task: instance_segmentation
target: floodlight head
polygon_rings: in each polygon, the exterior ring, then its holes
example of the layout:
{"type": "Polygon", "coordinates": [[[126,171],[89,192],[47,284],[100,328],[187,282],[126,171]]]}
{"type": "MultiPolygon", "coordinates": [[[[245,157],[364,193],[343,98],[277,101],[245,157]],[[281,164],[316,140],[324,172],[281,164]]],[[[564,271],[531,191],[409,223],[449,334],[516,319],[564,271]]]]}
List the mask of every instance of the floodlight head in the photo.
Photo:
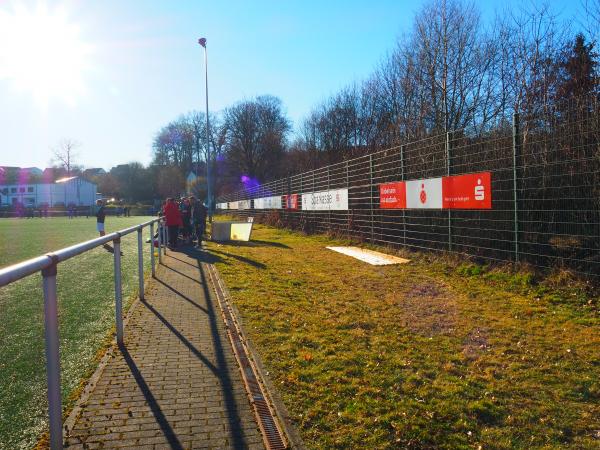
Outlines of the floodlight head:
{"type": "Polygon", "coordinates": [[[206,44],[207,42],[206,38],[200,38],[198,41],[198,42],[202,47],[206,48],[206,44]]]}

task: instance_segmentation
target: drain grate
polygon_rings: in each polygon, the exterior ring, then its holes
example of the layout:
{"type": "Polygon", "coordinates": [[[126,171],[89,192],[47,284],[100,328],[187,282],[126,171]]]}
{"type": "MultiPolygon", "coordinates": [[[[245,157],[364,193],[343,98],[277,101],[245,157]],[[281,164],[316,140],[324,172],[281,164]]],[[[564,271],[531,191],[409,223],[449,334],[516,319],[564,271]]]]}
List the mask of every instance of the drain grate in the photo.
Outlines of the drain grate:
{"type": "Polygon", "coordinates": [[[270,406],[264,394],[264,390],[259,380],[258,372],[249,358],[247,349],[243,342],[241,331],[239,325],[236,321],[228,303],[218,277],[213,266],[207,264],[209,275],[216,292],[219,305],[223,315],[228,335],[235,353],[236,358],[241,369],[243,379],[257,418],[258,424],[262,434],[265,445],[268,450],[284,450],[289,448],[286,442],[285,436],[276,420],[274,412],[270,406]]]}

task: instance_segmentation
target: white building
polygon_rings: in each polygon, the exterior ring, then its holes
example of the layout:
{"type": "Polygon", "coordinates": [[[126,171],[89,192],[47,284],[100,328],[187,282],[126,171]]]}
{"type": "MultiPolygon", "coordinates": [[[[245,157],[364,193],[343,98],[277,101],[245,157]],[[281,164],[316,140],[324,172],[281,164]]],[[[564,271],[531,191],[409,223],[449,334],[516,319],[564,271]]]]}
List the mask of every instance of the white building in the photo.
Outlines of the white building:
{"type": "Polygon", "coordinates": [[[13,185],[0,184],[0,206],[15,205],[20,203],[26,207],[32,206],[37,207],[44,205],[51,207],[56,206],[67,206],[71,205],[80,206],[89,206],[95,204],[97,196],[97,185],[81,178],[77,177],[70,177],[57,180],[55,183],[21,184],[13,185]]]}

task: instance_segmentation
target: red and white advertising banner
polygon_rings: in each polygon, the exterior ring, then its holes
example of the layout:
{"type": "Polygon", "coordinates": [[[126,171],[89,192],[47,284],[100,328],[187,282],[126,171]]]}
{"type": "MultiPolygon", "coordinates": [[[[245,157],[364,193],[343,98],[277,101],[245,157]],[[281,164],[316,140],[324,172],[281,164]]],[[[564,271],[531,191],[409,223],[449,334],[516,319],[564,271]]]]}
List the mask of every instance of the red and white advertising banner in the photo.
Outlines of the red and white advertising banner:
{"type": "Polygon", "coordinates": [[[288,195],[284,195],[283,198],[283,204],[285,209],[288,209],[297,210],[299,206],[298,203],[298,194],[292,194],[288,195]]]}
{"type": "Polygon", "coordinates": [[[385,209],[492,209],[491,172],[481,172],[481,173],[415,180],[403,182],[388,183],[380,185],[380,208],[385,209]]]}
{"type": "Polygon", "coordinates": [[[491,172],[483,172],[481,173],[444,177],[443,180],[443,208],[454,209],[492,209],[491,182],[491,172]]]}
{"type": "Polygon", "coordinates": [[[443,204],[442,199],[442,178],[432,178],[430,179],[412,180],[406,182],[406,204],[408,209],[441,209],[443,204]]]}
{"type": "Polygon", "coordinates": [[[396,182],[394,183],[389,183],[380,185],[380,208],[385,209],[406,209],[406,182],[396,182]]]}

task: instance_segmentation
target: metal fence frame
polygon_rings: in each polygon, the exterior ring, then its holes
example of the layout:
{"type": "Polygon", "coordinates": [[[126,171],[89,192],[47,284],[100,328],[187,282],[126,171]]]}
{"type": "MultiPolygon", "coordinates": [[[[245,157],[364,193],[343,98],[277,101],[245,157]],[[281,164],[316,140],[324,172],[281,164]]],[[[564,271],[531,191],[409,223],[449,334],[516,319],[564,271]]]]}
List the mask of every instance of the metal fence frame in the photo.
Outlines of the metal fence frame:
{"type": "Polygon", "coordinates": [[[439,250],[475,256],[490,261],[526,262],[543,269],[562,266],[586,275],[600,276],[600,126],[600,106],[594,98],[590,103],[575,109],[547,109],[526,113],[515,113],[495,129],[480,133],[463,130],[428,136],[423,139],[384,149],[274,181],[221,196],[217,203],[251,200],[268,196],[298,194],[346,188],[349,196],[348,210],[338,211],[291,210],[284,207],[274,210],[243,209],[222,211],[240,215],[273,216],[273,222],[308,232],[334,231],[378,244],[406,247],[415,250],[439,250]],[[408,209],[386,210],[380,208],[378,185],[391,182],[484,172],[492,173],[493,207],[488,211],[458,209],[438,210],[408,209]]]}
{"type": "Polygon", "coordinates": [[[80,243],[0,269],[0,287],[4,286],[38,272],[42,275],[44,299],[45,345],[48,391],[48,400],[50,440],[50,446],[52,450],[63,449],[61,388],[60,380],[59,332],[58,321],[57,282],[58,264],[83,253],[108,243],[112,241],[114,252],[114,276],[116,340],[119,345],[123,343],[122,292],[121,275],[121,258],[120,245],[122,237],[137,231],[139,294],[140,299],[144,299],[143,239],[142,235],[144,227],[149,227],[150,233],[150,249],[151,273],[154,278],[156,274],[155,270],[154,224],[158,223],[158,252],[159,264],[162,263],[162,252],[166,254],[165,239],[166,228],[161,218],[157,218],[95,239],[80,243]]]}

